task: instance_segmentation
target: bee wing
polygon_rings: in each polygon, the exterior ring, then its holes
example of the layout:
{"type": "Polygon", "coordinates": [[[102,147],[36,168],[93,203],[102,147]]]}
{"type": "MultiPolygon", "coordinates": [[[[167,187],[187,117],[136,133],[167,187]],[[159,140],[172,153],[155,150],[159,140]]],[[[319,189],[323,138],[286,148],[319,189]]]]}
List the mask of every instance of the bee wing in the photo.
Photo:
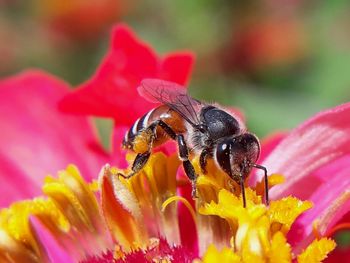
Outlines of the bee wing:
{"type": "Polygon", "coordinates": [[[144,97],[151,102],[157,103],[161,103],[167,106],[179,114],[189,123],[193,126],[197,126],[200,122],[197,114],[199,110],[202,106],[201,102],[189,96],[187,92],[186,88],[178,84],[172,82],[156,79],[144,79],[141,84],[138,88],[138,92],[144,97]]]}

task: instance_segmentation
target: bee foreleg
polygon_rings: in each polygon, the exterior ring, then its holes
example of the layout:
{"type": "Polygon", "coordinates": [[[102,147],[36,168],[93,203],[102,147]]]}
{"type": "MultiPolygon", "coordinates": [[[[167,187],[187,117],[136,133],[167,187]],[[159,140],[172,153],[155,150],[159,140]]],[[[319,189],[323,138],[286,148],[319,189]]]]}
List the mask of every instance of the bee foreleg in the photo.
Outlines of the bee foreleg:
{"type": "Polygon", "coordinates": [[[133,163],[132,167],[132,171],[131,173],[127,175],[123,175],[122,173],[118,173],[118,176],[120,176],[124,178],[129,178],[131,177],[140,171],[144,166],[147,162],[150,156],[150,152],[145,152],[147,153],[141,153],[137,154],[137,155],[133,163]]]}
{"type": "Polygon", "coordinates": [[[201,152],[200,157],[200,165],[202,173],[205,174],[207,173],[206,167],[207,163],[207,159],[209,156],[210,155],[208,149],[205,149],[201,152]]]}
{"type": "Polygon", "coordinates": [[[252,166],[258,169],[260,169],[264,171],[264,179],[265,195],[266,205],[269,205],[269,198],[268,191],[269,193],[268,178],[267,171],[266,167],[256,164],[255,164],[252,166]]]}
{"type": "Polygon", "coordinates": [[[245,192],[244,179],[242,174],[241,173],[239,177],[240,179],[240,185],[242,196],[243,202],[243,206],[245,209],[246,205],[246,199],[245,192]]]}
{"type": "Polygon", "coordinates": [[[195,170],[192,164],[189,160],[188,157],[189,153],[188,148],[184,139],[184,137],[182,134],[178,134],[180,135],[177,135],[177,141],[179,149],[179,156],[183,163],[183,166],[186,174],[191,181],[192,185],[192,197],[195,198],[197,197],[196,192],[196,182],[197,176],[195,172],[195,170]]]}

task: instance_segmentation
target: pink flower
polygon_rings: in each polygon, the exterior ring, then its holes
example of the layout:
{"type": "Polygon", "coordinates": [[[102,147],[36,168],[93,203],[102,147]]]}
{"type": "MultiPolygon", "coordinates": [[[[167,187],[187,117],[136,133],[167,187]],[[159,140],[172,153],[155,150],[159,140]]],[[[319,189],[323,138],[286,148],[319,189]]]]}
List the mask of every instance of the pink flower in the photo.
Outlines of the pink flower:
{"type": "Polygon", "coordinates": [[[348,103],[319,113],[286,135],[278,134],[263,145],[263,153],[261,161],[264,166],[268,167],[269,173],[275,173],[284,175],[286,179],[285,183],[271,190],[270,195],[271,199],[277,199],[285,196],[292,195],[304,200],[311,200],[315,206],[297,219],[289,234],[289,240],[294,246],[295,251],[299,251],[315,237],[314,229],[320,236],[327,236],[335,226],[341,223],[347,223],[349,228],[350,192],[349,168],[350,158],[350,104],[348,103]]]}
{"type": "Polygon", "coordinates": [[[41,71],[31,70],[0,81],[0,121],[1,125],[0,138],[0,154],[1,194],[0,203],[2,207],[7,206],[14,201],[27,198],[32,198],[40,194],[41,185],[44,177],[48,174],[54,173],[72,163],[78,164],[86,179],[90,180],[96,176],[102,165],[111,161],[111,156],[102,149],[93,127],[88,119],[82,116],[77,117],[64,114],[57,109],[57,102],[68,94],[69,86],[55,77],[41,71]]]}
{"type": "MultiPolygon", "coordinates": [[[[104,166],[98,182],[87,183],[72,164],[56,178],[47,177],[42,190],[47,198],[38,198],[31,201],[17,202],[0,212],[0,259],[33,262],[41,261],[70,262],[95,255],[86,262],[103,262],[111,258],[140,260],[151,259],[168,260],[172,258],[191,260],[204,254],[203,261],[208,262],[212,259],[240,259],[257,255],[262,259],[292,259],[291,248],[284,237],[288,232],[294,253],[300,255],[299,262],[305,262],[310,257],[321,260],[334,248],[334,242],[327,239],[313,240],[313,224],[316,219],[315,232],[325,237],[349,210],[349,183],[346,166],[350,139],[348,135],[350,103],[319,114],[285,136],[280,134],[263,144],[261,161],[271,173],[279,173],[285,175],[286,183],[275,187],[270,192],[272,201],[270,207],[263,206],[261,186],[247,188],[247,209],[240,206],[239,192],[228,187],[227,178],[214,166],[208,166],[208,176],[200,174],[198,179],[199,209],[195,208],[187,190],[189,184],[177,177],[178,160],[176,155],[166,156],[161,153],[153,154],[144,170],[129,180],[118,179],[118,168],[104,166]],[[279,199],[290,194],[314,201],[314,208],[300,216],[291,229],[294,219],[311,206],[310,202],[304,202],[292,197],[279,199]],[[212,245],[233,247],[219,252],[212,245]],[[174,197],[180,190],[184,192],[182,197],[174,197]],[[93,193],[98,188],[100,193],[97,198],[93,193]],[[257,239],[257,232],[265,239],[257,239]],[[178,207],[173,201],[181,201],[178,207]],[[108,251],[105,257],[103,251],[108,251]]],[[[94,77],[76,91],[68,92],[66,84],[42,72],[29,72],[0,82],[0,118],[2,126],[0,146],[0,172],[5,175],[0,189],[7,197],[0,199],[3,205],[8,205],[13,201],[38,195],[40,182],[47,173],[55,173],[73,162],[78,166],[87,180],[95,178],[103,164],[110,162],[119,166],[122,161],[122,156],[118,150],[113,154],[103,151],[86,117],[65,115],[57,109],[58,100],[61,109],[71,112],[114,118],[117,127],[114,139],[118,141],[121,127],[130,124],[154,105],[143,100],[135,90],[142,78],[158,77],[184,84],[188,78],[192,62],[192,56],[188,54],[174,54],[159,60],[148,46],[140,41],[124,26],[118,26],[114,31],[111,49],[94,77]]],[[[271,175],[270,186],[276,186],[279,176],[271,175]]],[[[252,185],[258,181],[258,175],[251,175],[252,185]]]]}

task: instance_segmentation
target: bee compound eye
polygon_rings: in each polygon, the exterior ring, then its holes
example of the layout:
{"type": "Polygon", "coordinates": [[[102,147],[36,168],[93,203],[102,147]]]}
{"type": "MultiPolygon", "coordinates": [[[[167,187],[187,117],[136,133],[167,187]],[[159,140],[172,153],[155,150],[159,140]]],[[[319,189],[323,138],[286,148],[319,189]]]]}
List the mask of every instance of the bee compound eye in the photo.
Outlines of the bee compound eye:
{"type": "Polygon", "coordinates": [[[227,142],[222,142],[217,145],[215,156],[216,160],[220,167],[223,171],[230,175],[231,173],[230,153],[231,144],[230,144],[227,142]]]}

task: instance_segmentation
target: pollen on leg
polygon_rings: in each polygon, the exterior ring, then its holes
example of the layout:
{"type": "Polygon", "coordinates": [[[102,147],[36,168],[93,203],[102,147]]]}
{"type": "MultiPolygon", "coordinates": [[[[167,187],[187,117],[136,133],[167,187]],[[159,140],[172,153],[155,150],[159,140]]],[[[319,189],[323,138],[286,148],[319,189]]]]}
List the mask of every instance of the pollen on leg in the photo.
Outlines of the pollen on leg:
{"type": "Polygon", "coordinates": [[[151,130],[150,129],[146,129],[138,135],[135,138],[133,142],[133,151],[136,153],[144,153],[148,151],[151,147],[152,140],[152,136],[154,136],[151,130]]]}

